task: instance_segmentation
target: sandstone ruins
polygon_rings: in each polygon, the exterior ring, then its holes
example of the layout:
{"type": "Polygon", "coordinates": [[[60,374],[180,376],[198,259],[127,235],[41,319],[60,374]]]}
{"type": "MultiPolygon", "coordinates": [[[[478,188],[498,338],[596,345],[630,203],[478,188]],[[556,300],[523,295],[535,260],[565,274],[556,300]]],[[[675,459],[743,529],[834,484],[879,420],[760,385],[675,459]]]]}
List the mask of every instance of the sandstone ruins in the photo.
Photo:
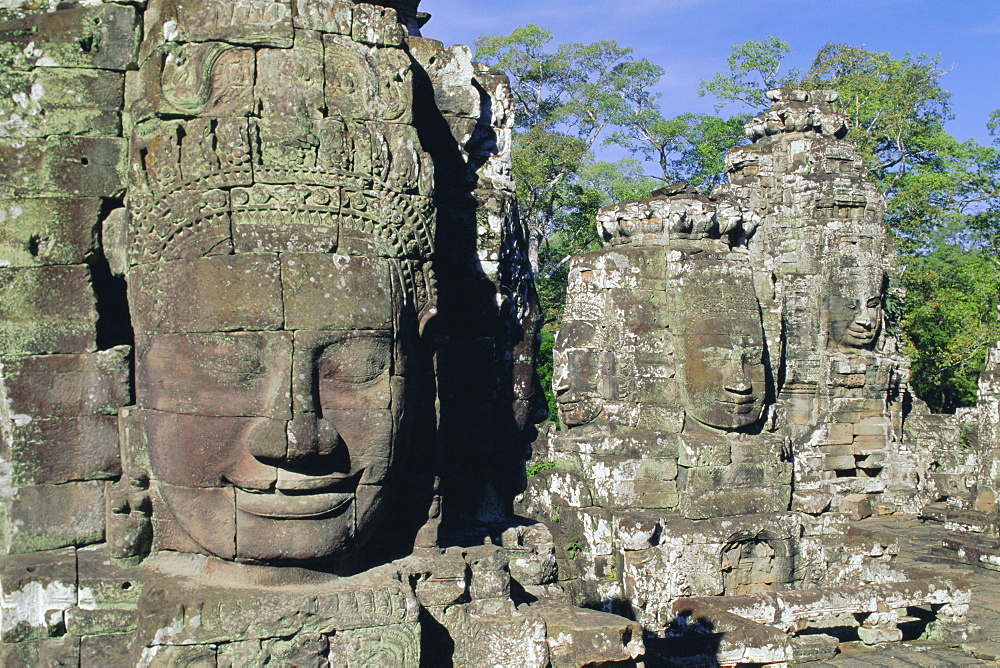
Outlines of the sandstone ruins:
{"type": "Polygon", "coordinates": [[[908,390],[908,365],[885,307],[898,271],[883,222],[883,197],[868,180],[830,91],[772,90],[772,108],[746,126],[751,143],[728,152],[729,183],[707,196],[678,183],[645,200],[606,207],[596,222],[605,247],[575,258],[555,357],[560,426],[533,427],[544,417],[533,368],[539,316],[510,174],[512,107],[506,76],[472,62],[470,49],[423,38],[419,0],[205,0],[128,2],[4,3],[0,6],[0,497],[0,658],[4,665],[295,666],[784,664],[833,658],[839,648],[891,643],[919,634],[953,646],[976,637],[969,583],[942,563],[1000,570],[995,492],[1000,484],[1000,347],[991,350],[976,409],[932,416],[908,390]],[[919,515],[943,535],[923,562],[898,558],[899,540],[865,518],[916,523],[919,515]]]}

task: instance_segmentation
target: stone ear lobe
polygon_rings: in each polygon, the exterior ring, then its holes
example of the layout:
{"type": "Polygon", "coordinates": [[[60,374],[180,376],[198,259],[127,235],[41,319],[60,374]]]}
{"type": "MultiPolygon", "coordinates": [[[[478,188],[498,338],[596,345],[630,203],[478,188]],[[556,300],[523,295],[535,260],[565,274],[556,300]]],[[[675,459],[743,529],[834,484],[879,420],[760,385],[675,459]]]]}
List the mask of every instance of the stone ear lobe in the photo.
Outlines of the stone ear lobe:
{"type": "Polygon", "coordinates": [[[129,214],[126,208],[122,207],[113,210],[106,216],[102,223],[102,249],[111,271],[114,276],[123,276],[127,273],[128,265],[128,250],[127,245],[129,222],[129,214]]]}

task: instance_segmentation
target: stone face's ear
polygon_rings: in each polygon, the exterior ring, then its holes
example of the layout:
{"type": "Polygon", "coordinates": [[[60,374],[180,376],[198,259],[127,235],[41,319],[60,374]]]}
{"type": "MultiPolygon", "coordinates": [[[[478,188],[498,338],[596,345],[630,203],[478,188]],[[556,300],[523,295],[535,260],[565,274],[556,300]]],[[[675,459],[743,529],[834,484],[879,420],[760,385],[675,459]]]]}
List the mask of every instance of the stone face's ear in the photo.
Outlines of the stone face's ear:
{"type": "Polygon", "coordinates": [[[124,276],[128,267],[127,231],[129,226],[129,217],[128,210],[123,207],[111,211],[104,220],[102,224],[102,248],[113,276],[124,276]]]}
{"type": "Polygon", "coordinates": [[[424,336],[427,327],[435,321],[438,311],[436,307],[428,304],[418,315],[418,332],[420,336],[424,336]]]}

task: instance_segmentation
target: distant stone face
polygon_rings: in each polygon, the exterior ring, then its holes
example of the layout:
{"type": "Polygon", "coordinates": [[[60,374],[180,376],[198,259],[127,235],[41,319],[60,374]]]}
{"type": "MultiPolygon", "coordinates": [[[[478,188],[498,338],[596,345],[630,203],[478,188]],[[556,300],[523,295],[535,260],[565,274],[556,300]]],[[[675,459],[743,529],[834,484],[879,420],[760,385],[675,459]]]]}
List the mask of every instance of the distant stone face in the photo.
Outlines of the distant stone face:
{"type": "Polygon", "coordinates": [[[727,430],[739,429],[756,423],[761,417],[767,393],[764,359],[765,343],[760,318],[760,308],[753,290],[749,264],[738,256],[696,252],[685,257],[680,275],[676,277],[681,306],[674,314],[673,327],[676,331],[677,376],[682,404],[688,416],[707,426],[727,430]]]}
{"type": "Polygon", "coordinates": [[[872,349],[882,328],[886,280],[885,272],[879,267],[860,267],[855,265],[846,267],[835,267],[829,280],[830,291],[825,300],[824,306],[829,327],[828,336],[833,343],[845,349],[872,349]]]}

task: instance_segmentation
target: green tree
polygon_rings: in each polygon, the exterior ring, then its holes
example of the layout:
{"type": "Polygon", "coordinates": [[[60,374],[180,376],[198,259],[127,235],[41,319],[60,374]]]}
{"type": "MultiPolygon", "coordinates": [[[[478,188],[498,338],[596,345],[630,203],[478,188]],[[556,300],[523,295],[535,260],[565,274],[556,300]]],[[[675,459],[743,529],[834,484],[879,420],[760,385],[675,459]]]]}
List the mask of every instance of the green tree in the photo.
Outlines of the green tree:
{"type": "Polygon", "coordinates": [[[986,349],[1000,338],[1000,326],[997,321],[998,293],[1000,289],[1000,268],[995,257],[979,249],[967,250],[955,245],[942,245],[930,253],[910,258],[904,275],[907,297],[903,319],[904,349],[912,359],[912,384],[918,396],[925,400],[934,412],[953,412],[958,406],[975,404],[977,395],[977,378],[983,369],[986,349]]]}
{"type": "Polygon", "coordinates": [[[514,30],[510,35],[483,35],[476,40],[476,59],[505,71],[510,78],[516,107],[513,146],[514,170],[522,216],[529,230],[529,258],[537,274],[551,270],[541,264],[540,251],[550,236],[565,226],[562,219],[580,207],[579,173],[593,158],[591,149],[622,111],[625,100],[639,98],[662,76],[662,70],[647,60],[633,58],[631,50],[607,39],[589,44],[571,43],[559,45],[554,51],[547,49],[553,37],[548,31],[530,24],[514,30]]]}
{"type": "Polygon", "coordinates": [[[795,85],[798,81],[798,72],[794,70],[779,76],[782,60],[790,51],[789,45],[777,38],[769,36],[762,40],[753,40],[731,47],[731,54],[727,59],[728,71],[716,74],[712,79],[700,81],[699,92],[702,96],[709,95],[717,97],[716,112],[733,103],[748,107],[755,113],[762,111],[770,105],[765,91],[784,86],[795,85]]]}

